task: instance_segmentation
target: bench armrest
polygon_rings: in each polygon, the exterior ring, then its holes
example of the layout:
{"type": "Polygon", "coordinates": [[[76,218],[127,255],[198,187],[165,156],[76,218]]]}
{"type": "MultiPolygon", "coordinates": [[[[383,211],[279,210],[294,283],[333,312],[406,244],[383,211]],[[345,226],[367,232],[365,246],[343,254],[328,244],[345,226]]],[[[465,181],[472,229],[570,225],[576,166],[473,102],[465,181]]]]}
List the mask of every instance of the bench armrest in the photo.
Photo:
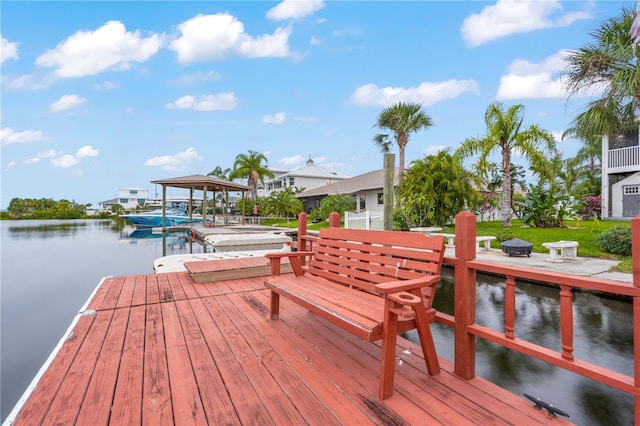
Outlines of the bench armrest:
{"type": "Polygon", "coordinates": [[[402,280],[392,281],[376,284],[375,285],[377,291],[382,294],[387,294],[392,293],[430,286],[437,284],[441,279],[440,275],[426,275],[423,277],[407,280],[402,280]]]}
{"type": "Polygon", "coordinates": [[[285,257],[289,258],[293,271],[296,276],[299,276],[303,274],[303,271],[301,267],[301,263],[300,259],[305,257],[313,255],[313,252],[304,252],[299,251],[295,252],[280,252],[268,253],[264,255],[269,259],[270,265],[270,271],[271,275],[280,275],[280,271],[281,259],[285,257]]]}

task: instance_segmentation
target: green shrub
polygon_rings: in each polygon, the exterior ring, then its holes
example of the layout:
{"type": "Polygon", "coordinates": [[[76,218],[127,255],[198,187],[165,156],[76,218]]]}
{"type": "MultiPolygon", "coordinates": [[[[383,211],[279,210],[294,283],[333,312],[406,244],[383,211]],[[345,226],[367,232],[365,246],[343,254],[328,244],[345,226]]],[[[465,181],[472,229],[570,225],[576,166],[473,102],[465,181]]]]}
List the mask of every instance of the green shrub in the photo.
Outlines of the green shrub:
{"type": "Polygon", "coordinates": [[[503,228],[497,235],[497,239],[499,242],[503,242],[512,239],[516,238],[516,236],[511,228],[503,228]]]}
{"type": "Polygon", "coordinates": [[[597,236],[596,241],[604,252],[626,256],[631,256],[631,231],[630,227],[620,226],[616,226],[603,232],[597,236]]]}

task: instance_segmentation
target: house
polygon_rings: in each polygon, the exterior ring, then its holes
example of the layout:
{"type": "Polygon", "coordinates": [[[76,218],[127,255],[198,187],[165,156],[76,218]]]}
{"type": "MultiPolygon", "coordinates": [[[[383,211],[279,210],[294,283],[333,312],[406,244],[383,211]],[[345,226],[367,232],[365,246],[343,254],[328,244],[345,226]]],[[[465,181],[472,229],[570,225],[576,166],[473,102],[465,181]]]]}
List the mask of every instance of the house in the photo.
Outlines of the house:
{"type": "Polygon", "coordinates": [[[135,188],[123,188],[118,190],[118,194],[117,198],[100,202],[99,205],[102,210],[110,210],[112,206],[118,204],[122,206],[127,210],[136,208],[137,206],[146,204],[149,199],[149,192],[147,189],[135,188]]]}
{"type": "Polygon", "coordinates": [[[640,214],[640,125],[615,138],[603,136],[602,145],[602,218],[632,218],[640,214]]]}
{"type": "Polygon", "coordinates": [[[296,187],[308,190],[350,178],[350,176],[339,173],[326,168],[315,165],[312,159],[308,159],[305,166],[284,173],[271,169],[275,176],[274,178],[266,181],[263,189],[258,191],[260,196],[269,196],[272,192],[281,190],[286,187],[296,187]]]}
{"type": "MultiPolygon", "coordinates": [[[[384,169],[374,171],[370,172],[329,184],[306,190],[298,194],[297,197],[302,200],[305,207],[305,211],[309,213],[313,210],[319,208],[322,199],[329,195],[340,194],[349,194],[353,196],[355,203],[355,211],[358,212],[366,210],[374,212],[383,212],[383,201],[384,169]]],[[[397,167],[394,174],[396,187],[398,182],[398,169],[397,167]]]]}

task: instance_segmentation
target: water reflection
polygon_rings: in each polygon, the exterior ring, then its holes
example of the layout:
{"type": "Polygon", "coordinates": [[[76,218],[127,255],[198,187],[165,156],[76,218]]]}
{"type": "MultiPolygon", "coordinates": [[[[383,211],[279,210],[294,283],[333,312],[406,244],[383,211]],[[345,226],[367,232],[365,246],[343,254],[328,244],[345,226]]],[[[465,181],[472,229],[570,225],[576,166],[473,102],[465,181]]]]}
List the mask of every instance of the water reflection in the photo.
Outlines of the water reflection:
{"type": "MultiPolygon", "coordinates": [[[[633,399],[630,395],[485,340],[478,337],[476,341],[476,374],[516,394],[528,393],[551,403],[570,414],[572,422],[582,425],[633,425],[633,399]]],[[[633,319],[631,302],[623,299],[608,299],[595,294],[579,292],[574,294],[574,354],[578,358],[627,375],[633,376],[633,319]]],[[[557,288],[525,282],[516,282],[516,337],[526,340],[556,351],[561,351],[560,322],[560,296],[557,288]]],[[[477,323],[500,332],[504,331],[504,300],[505,278],[477,274],[476,307],[477,323]]],[[[443,281],[439,284],[433,306],[440,311],[450,314],[454,312],[454,284],[452,268],[444,268],[443,281]]],[[[453,329],[435,323],[432,328],[439,355],[453,361],[453,329]]],[[[417,336],[412,331],[407,337],[417,342],[417,336]]]]}

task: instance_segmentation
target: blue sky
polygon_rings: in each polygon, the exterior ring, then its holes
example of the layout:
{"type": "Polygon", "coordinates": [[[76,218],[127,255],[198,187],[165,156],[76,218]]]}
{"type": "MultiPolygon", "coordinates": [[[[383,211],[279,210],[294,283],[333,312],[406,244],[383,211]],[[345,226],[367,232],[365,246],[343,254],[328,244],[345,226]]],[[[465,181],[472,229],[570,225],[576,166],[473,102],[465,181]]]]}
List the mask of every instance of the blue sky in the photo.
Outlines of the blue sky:
{"type": "MultiPolygon", "coordinates": [[[[254,150],[266,154],[271,168],[293,170],[311,157],[316,164],[353,176],[383,167],[382,155],[371,139],[379,131],[373,127],[381,110],[400,101],[421,103],[435,125],[412,136],[406,151],[407,163],[484,133],[484,112],[491,101],[525,105],[525,124],[537,124],[558,137],[589,99],[587,95],[568,99],[559,76],[567,50],[580,48],[591,40],[590,34],[605,19],[618,15],[622,7],[634,7],[634,1],[408,1],[287,1],[277,2],[260,1],[62,2],[1,1],[1,208],[5,209],[12,197],[65,199],[94,204],[116,197],[119,188],[140,187],[155,192],[151,180],[194,174],[206,174],[217,166],[230,169],[237,154],[254,150]]],[[[581,145],[576,140],[564,140],[557,145],[567,158],[573,156],[581,145]]],[[[513,162],[525,165],[517,156],[513,162]]]]}

